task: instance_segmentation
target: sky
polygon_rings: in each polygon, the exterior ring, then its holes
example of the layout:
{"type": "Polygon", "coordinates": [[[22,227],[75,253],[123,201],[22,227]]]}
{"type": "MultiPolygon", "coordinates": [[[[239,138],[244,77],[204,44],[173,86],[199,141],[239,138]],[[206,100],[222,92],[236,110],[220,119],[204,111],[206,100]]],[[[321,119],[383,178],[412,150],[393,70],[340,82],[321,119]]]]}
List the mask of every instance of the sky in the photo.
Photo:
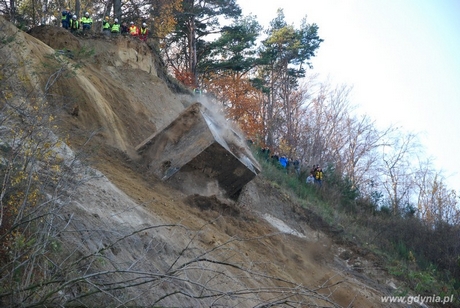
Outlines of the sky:
{"type": "Polygon", "coordinates": [[[237,0],[243,11],[243,15],[255,14],[261,26],[268,27],[270,21],[275,18],[277,9],[282,7],[287,22],[298,28],[302,18],[307,17],[307,23],[315,23],[319,26],[318,34],[324,40],[312,61],[314,69],[310,72],[319,74],[320,80],[328,80],[334,85],[345,84],[353,88],[349,97],[351,104],[356,105],[360,114],[366,114],[376,121],[378,127],[387,127],[392,124],[400,126],[407,132],[413,132],[418,134],[428,156],[434,158],[434,166],[442,172],[450,189],[460,190],[460,0],[304,0],[300,1],[288,0],[237,0]]]}

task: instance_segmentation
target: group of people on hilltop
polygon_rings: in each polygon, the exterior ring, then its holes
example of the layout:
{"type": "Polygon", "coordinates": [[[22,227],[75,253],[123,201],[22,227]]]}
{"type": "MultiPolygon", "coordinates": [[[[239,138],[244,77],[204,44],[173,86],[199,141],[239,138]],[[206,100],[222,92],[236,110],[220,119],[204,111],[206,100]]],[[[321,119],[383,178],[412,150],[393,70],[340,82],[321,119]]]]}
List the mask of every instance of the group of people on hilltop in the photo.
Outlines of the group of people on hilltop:
{"type": "Polygon", "coordinates": [[[139,28],[132,20],[130,23],[129,28],[126,22],[124,22],[121,25],[116,17],[111,25],[110,21],[110,17],[106,16],[103,22],[103,33],[108,36],[111,35],[116,35],[120,34],[125,35],[129,35],[132,37],[140,38],[139,39],[144,42],[148,39],[149,31],[145,22],[144,21],[139,28]]]}
{"type": "Polygon", "coordinates": [[[73,33],[77,32],[81,27],[85,33],[85,31],[87,31],[91,30],[91,29],[93,22],[91,17],[90,16],[89,12],[85,12],[84,16],[79,20],[78,20],[76,15],[71,12],[69,7],[66,8],[66,9],[62,11],[61,17],[61,21],[62,27],[69,30],[73,33]]]}
{"type": "Polygon", "coordinates": [[[133,37],[139,37],[140,40],[145,41],[147,40],[148,34],[148,30],[147,25],[144,21],[140,27],[137,27],[132,20],[128,29],[129,36],[130,35],[133,37]]]}
{"type": "MultiPolygon", "coordinates": [[[[102,32],[107,36],[116,36],[120,34],[138,38],[143,41],[147,40],[149,33],[149,31],[145,22],[142,23],[140,27],[136,26],[134,22],[131,20],[129,28],[126,22],[120,24],[118,18],[115,18],[111,24],[110,19],[107,15],[103,21],[102,28],[102,32]]],[[[71,12],[69,6],[66,9],[62,11],[61,18],[62,27],[69,30],[73,33],[77,32],[81,27],[84,32],[91,30],[93,22],[88,11],[84,15],[79,21],[76,15],[71,12]]]]}

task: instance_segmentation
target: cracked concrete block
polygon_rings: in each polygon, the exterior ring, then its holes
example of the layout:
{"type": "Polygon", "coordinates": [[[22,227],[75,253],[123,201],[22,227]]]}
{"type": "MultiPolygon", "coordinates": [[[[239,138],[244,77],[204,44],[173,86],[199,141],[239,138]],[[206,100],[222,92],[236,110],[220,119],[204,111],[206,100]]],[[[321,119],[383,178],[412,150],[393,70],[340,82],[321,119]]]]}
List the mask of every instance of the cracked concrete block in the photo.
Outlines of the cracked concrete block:
{"type": "Polygon", "coordinates": [[[246,141],[223,121],[218,121],[212,116],[211,112],[200,103],[195,103],[186,109],[172,122],[162,130],[153,134],[136,147],[136,151],[141,155],[143,163],[158,177],[180,188],[185,192],[209,195],[215,194],[214,189],[216,185],[225,192],[224,195],[231,198],[237,198],[242,188],[260,172],[260,167],[247,146],[246,141]]]}

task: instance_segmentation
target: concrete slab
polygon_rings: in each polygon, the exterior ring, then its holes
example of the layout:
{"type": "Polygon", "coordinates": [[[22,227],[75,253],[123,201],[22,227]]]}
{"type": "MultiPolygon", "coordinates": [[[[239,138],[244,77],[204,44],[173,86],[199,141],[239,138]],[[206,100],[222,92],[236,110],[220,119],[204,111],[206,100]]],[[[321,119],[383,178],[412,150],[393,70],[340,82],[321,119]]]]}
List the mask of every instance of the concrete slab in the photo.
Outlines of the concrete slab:
{"type": "Polygon", "coordinates": [[[260,172],[260,167],[247,146],[246,141],[223,121],[217,121],[210,111],[200,103],[195,103],[182,112],[177,118],[162,130],[153,134],[136,147],[136,151],[141,155],[143,162],[151,172],[161,179],[181,188],[187,193],[208,194],[215,194],[214,189],[207,189],[215,182],[224,191],[224,195],[231,198],[237,198],[242,188],[260,172]]]}

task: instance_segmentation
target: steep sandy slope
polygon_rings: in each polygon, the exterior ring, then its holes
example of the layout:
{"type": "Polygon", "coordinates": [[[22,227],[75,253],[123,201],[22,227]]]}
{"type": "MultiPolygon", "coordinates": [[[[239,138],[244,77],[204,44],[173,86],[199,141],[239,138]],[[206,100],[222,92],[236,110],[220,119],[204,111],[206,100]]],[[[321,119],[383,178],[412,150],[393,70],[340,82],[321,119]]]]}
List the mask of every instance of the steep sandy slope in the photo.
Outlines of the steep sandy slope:
{"type": "MultiPolygon", "coordinates": [[[[70,148],[76,151],[85,143],[85,152],[91,153],[92,175],[79,189],[65,209],[71,231],[64,241],[82,256],[96,254],[104,261],[91,263],[92,271],[117,269],[117,273],[99,279],[103,282],[132,278],[132,284],[143,281],[141,285],[121,290],[111,290],[79,302],[88,305],[100,303],[151,305],[168,293],[157,305],[185,307],[233,306],[250,307],[270,303],[282,304],[289,301],[296,307],[324,306],[329,307],[384,307],[379,297],[390,292],[385,274],[379,270],[378,262],[353,246],[341,246],[330,236],[334,230],[329,230],[311,213],[299,207],[290,196],[258,177],[248,185],[237,203],[212,197],[188,196],[166,185],[151,175],[138,163],[134,148],[149,135],[168,124],[193,100],[183,94],[174,93],[158,75],[158,62],[147,46],[132,39],[76,38],[59,28],[45,27],[31,31],[54,49],[22,31],[16,34],[17,44],[11,47],[16,63],[25,63],[22,71],[30,76],[30,84],[43,88],[49,74],[33,74],[59,49],[95,50],[91,56],[78,56],[75,50],[73,60],[59,56],[57,63],[67,69],[52,87],[50,100],[60,118],[60,135],[68,138],[70,148]],[[344,251],[353,256],[348,262],[339,257],[344,251]],[[94,137],[86,144],[88,135],[94,137]]],[[[73,287],[63,291],[61,300],[77,297],[86,291],[82,288],[73,287]]]]}

